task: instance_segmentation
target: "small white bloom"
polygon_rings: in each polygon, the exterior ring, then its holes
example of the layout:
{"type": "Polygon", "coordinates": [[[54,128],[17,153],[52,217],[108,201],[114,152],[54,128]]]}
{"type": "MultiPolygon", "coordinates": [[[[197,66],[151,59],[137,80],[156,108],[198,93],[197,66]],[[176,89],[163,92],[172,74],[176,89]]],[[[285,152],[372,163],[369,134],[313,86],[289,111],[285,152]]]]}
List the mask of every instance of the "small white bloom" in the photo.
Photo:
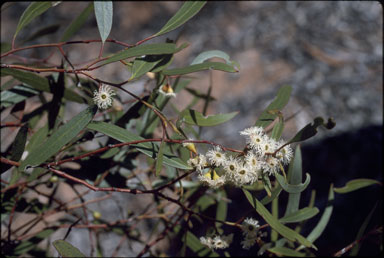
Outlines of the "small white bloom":
{"type": "Polygon", "coordinates": [[[270,138],[267,136],[265,136],[265,137],[261,143],[260,143],[259,147],[260,155],[263,156],[267,153],[273,153],[277,148],[277,143],[274,139],[270,138]]]}
{"type": "MultiPolygon", "coordinates": [[[[293,152],[291,147],[289,146],[291,145],[286,145],[280,150],[276,153],[276,157],[285,165],[289,164],[293,156],[293,152]]],[[[286,143],[283,141],[281,141],[277,144],[280,146],[284,145],[286,143]]]]}
{"type": "Polygon", "coordinates": [[[206,153],[206,155],[210,162],[214,165],[218,166],[226,164],[227,160],[226,154],[222,152],[220,147],[218,146],[217,146],[213,149],[212,149],[206,153]]]}
{"type": "Polygon", "coordinates": [[[280,164],[278,159],[271,156],[268,156],[265,161],[262,162],[262,169],[264,173],[269,173],[269,175],[273,175],[277,173],[280,169],[280,164]]]}
{"type": "Polygon", "coordinates": [[[242,248],[248,250],[256,243],[257,238],[255,237],[249,237],[251,238],[245,237],[243,241],[241,241],[242,248]]]}
{"type": "Polygon", "coordinates": [[[202,171],[207,164],[206,157],[204,155],[200,154],[195,157],[188,160],[187,163],[188,165],[196,168],[198,170],[196,171],[202,172],[202,171]]]}
{"type": "Polygon", "coordinates": [[[159,93],[160,93],[165,96],[168,97],[176,97],[176,95],[173,90],[171,86],[168,84],[167,84],[160,86],[159,91],[159,93]]]}
{"type": "Polygon", "coordinates": [[[238,170],[240,163],[241,162],[237,159],[230,156],[227,160],[225,164],[224,163],[224,168],[226,172],[227,177],[231,178],[235,175],[238,170]]]}
{"type": "Polygon", "coordinates": [[[208,248],[213,249],[224,249],[229,247],[229,246],[232,242],[233,238],[233,234],[231,234],[227,236],[223,235],[221,236],[217,235],[212,238],[213,237],[200,237],[200,242],[208,247],[208,248]]]}
{"type": "Polygon", "coordinates": [[[255,180],[255,178],[251,173],[248,166],[243,164],[239,164],[238,168],[233,177],[233,181],[236,186],[240,186],[248,184],[252,184],[255,180]]]}
{"type": "Polygon", "coordinates": [[[216,189],[222,186],[226,183],[225,177],[221,176],[221,177],[218,175],[214,169],[210,169],[207,173],[204,174],[200,174],[198,177],[199,181],[206,185],[213,188],[214,189],[216,189]]]}
{"type": "Polygon", "coordinates": [[[243,222],[241,226],[242,227],[243,235],[244,235],[248,238],[249,237],[256,237],[258,232],[258,228],[260,227],[259,223],[260,222],[252,218],[246,218],[243,222]]]}
{"type": "Polygon", "coordinates": [[[102,85],[99,89],[99,91],[94,90],[94,95],[93,99],[95,103],[96,105],[97,103],[98,108],[102,109],[106,109],[112,106],[113,98],[112,96],[116,95],[116,94],[110,87],[106,85],[102,85]]]}

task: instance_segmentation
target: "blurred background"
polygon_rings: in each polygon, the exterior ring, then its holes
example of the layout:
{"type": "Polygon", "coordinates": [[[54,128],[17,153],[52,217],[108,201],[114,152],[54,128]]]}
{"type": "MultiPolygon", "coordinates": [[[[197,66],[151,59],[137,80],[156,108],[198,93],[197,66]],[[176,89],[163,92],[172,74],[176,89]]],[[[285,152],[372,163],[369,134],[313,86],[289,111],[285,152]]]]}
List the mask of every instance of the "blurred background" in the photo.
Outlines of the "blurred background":
{"type": "MultiPolygon", "coordinates": [[[[207,114],[225,113],[239,111],[236,117],[223,125],[203,129],[202,138],[235,148],[242,148],[245,142],[238,132],[252,126],[262,111],[273,99],[281,85],[291,85],[293,89],[291,98],[283,113],[287,122],[283,137],[286,141],[317,116],[334,118],[337,126],[329,131],[320,129],[316,136],[302,144],[304,172],[311,173],[312,180],[306,197],[309,201],[310,189],[318,191],[316,205],[322,212],[326,205],[327,193],[331,183],[340,188],[349,180],[364,177],[382,181],[383,141],[382,133],[383,117],[383,9],[379,2],[299,1],[280,2],[276,1],[227,1],[223,2],[210,2],[190,21],[182,27],[150,42],[164,42],[167,37],[180,43],[187,42],[191,45],[175,56],[174,67],[188,66],[199,53],[209,50],[222,50],[240,64],[240,72],[232,74],[215,71],[192,74],[193,80],[189,87],[205,93],[212,84],[212,95],[218,100],[211,103],[207,114]]],[[[377,187],[369,187],[350,194],[336,195],[334,212],[327,229],[316,243],[320,255],[330,255],[354,241],[360,226],[377,201],[378,205],[367,230],[382,224],[382,190],[377,187]]],[[[181,6],[181,2],[143,2],[114,2],[114,18],[110,38],[132,44],[157,32],[181,6]]],[[[87,6],[87,2],[63,2],[40,17],[18,35],[16,45],[36,31],[44,24],[60,24],[56,33],[26,44],[57,42],[70,22],[87,6]]],[[[1,41],[10,42],[17,25],[18,19],[29,3],[20,2],[1,5],[1,41]]],[[[76,63],[92,59],[100,51],[98,43],[67,48],[70,59],[76,63]]],[[[96,76],[107,81],[119,82],[128,79],[130,74],[117,63],[93,72],[96,76]]],[[[84,27],[73,39],[99,39],[96,20],[92,14],[84,27]]],[[[369,238],[363,243],[362,254],[376,254],[378,237],[369,238]]],[[[184,107],[193,99],[188,92],[182,92],[171,102],[179,108],[184,107]]],[[[138,94],[143,90],[143,80],[123,86],[138,94]]],[[[117,51],[116,45],[106,45],[105,53],[117,51]]],[[[308,229],[308,234],[319,218],[318,214],[308,229]]],[[[241,198],[239,191],[232,191],[231,196],[241,198]]],[[[60,63],[60,54],[51,59],[60,63]]],[[[175,115],[169,108],[166,113],[171,117],[175,115]]],[[[240,208],[232,204],[233,214],[240,208]]],[[[129,96],[121,95],[121,101],[128,100],[129,96]]],[[[228,219],[236,220],[239,216],[231,215],[228,219]]],[[[122,247],[120,255],[128,255],[122,247]]],[[[204,107],[200,102],[195,109],[204,107]]]]}

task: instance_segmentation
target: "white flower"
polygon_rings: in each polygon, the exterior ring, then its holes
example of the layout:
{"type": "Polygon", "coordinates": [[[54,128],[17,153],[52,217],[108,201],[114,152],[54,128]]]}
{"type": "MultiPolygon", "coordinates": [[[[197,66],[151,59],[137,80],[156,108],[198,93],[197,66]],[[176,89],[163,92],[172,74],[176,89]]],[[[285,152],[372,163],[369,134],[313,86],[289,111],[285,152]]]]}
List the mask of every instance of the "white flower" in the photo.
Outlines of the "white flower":
{"type": "Polygon", "coordinates": [[[242,227],[243,235],[247,236],[245,237],[247,238],[252,237],[256,237],[258,232],[259,225],[259,221],[256,220],[252,218],[246,218],[243,222],[241,226],[242,227]]]}
{"type": "Polygon", "coordinates": [[[99,89],[99,91],[94,90],[94,95],[93,99],[95,103],[96,105],[97,103],[98,108],[102,109],[106,109],[112,106],[113,97],[111,97],[117,94],[107,85],[102,85],[99,89]]]}
{"type": "Polygon", "coordinates": [[[257,178],[260,172],[261,166],[260,160],[259,159],[257,155],[256,155],[252,152],[248,152],[246,156],[245,157],[245,161],[248,168],[251,174],[253,174],[253,176],[257,178]]]}
{"type": "Polygon", "coordinates": [[[267,153],[273,153],[277,148],[277,143],[274,139],[270,138],[267,136],[266,135],[261,143],[260,142],[259,148],[258,150],[261,156],[263,156],[267,153]]]}
{"type": "Polygon", "coordinates": [[[168,84],[167,84],[160,86],[159,91],[159,93],[160,93],[165,96],[168,97],[176,97],[176,95],[173,90],[171,86],[168,84]]]}
{"type": "Polygon", "coordinates": [[[215,189],[216,189],[224,185],[226,181],[224,176],[221,177],[219,176],[214,169],[210,169],[207,173],[203,174],[200,174],[198,177],[199,181],[206,185],[215,189]]]}
{"type": "MultiPolygon", "coordinates": [[[[276,153],[276,157],[285,165],[289,164],[293,156],[293,152],[291,147],[289,146],[291,145],[286,145],[280,150],[276,153]]],[[[284,145],[286,143],[283,141],[281,141],[277,144],[280,146],[284,145]]]]}
{"type": "Polygon", "coordinates": [[[261,164],[263,172],[264,173],[269,173],[269,175],[273,175],[277,173],[280,169],[280,163],[278,159],[271,156],[268,156],[265,161],[262,161],[261,164]]]}
{"type": "Polygon", "coordinates": [[[240,186],[247,184],[253,183],[255,180],[255,178],[250,171],[248,166],[243,164],[239,164],[234,176],[233,177],[233,181],[235,185],[240,186]]]}
{"type": "Polygon", "coordinates": [[[245,249],[249,250],[256,242],[257,238],[255,237],[249,237],[251,238],[245,237],[243,241],[241,241],[242,248],[245,249]]]}
{"type": "Polygon", "coordinates": [[[196,171],[202,172],[203,168],[207,165],[206,157],[204,155],[200,154],[194,158],[189,159],[187,162],[188,165],[196,168],[198,170],[196,171]]]}
{"type": "Polygon", "coordinates": [[[224,163],[224,168],[226,172],[227,177],[231,178],[235,175],[238,170],[240,164],[239,160],[230,156],[227,160],[225,164],[224,163]]]}
{"type": "Polygon", "coordinates": [[[264,135],[264,132],[262,127],[259,127],[256,126],[248,128],[243,131],[240,132],[241,135],[251,136],[252,135],[262,135],[260,136],[264,135]]]}
{"type": "Polygon", "coordinates": [[[218,166],[226,164],[227,160],[225,153],[222,152],[220,147],[218,146],[217,146],[213,149],[212,149],[206,153],[206,155],[210,162],[215,165],[218,166]]]}
{"type": "Polygon", "coordinates": [[[229,246],[232,242],[233,238],[233,234],[231,234],[227,236],[223,235],[221,236],[217,235],[213,237],[215,238],[209,237],[200,237],[200,242],[208,247],[208,248],[213,249],[224,249],[229,247],[229,246]]]}

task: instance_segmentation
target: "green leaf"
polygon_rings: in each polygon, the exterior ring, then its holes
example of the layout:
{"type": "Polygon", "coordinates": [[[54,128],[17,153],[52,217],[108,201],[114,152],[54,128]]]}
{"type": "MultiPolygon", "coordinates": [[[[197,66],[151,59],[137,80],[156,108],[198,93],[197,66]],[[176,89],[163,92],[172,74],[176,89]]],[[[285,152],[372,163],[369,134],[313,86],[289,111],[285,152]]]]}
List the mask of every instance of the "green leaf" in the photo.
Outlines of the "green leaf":
{"type": "Polygon", "coordinates": [[[212,251],[200,242],[200,241],[194,234],[189,231],[187,231],[185,239],[186,244],[196,255],[200,257],[204,257],[208,255],[208,253],[210,257],[219,257],[219,256],[216,252],[212,251]]]}
{"type": "Polygon", "coordinates": [[[19,256],[19,255],[24,256],[30,251],[36,248],[37,245],[42,241],[47,238],[53,233],[56,231],[53,229],[46,229],[37,234],[33,237],[28,239],[28,240],[21,241],[20,244],[15,247],[14,252],[13,254],[19,256]]]}
{"type": "Polygon", "coordinates": [[[271,138],[277,141],[279,140],[283,132],[284,126],[284,121],[282,117],[279,117],[278,122],[275,124],[271,133],[271,138]]]}
{"type": "Polygon", "coordinates": [[[153,37],[159,36],[175,29],[182,25],[190,19],[199,12],[202,7],[206,4],[206,1],[186,1],[173,17],[166,23],[160,31],[153,35],[153,37]]]}
{"type": "Polygon", "coordinates": [[[15,161],[19,161],[21,158],[24,151],[27,138],[28,128],[28,124],[24,124],[19,130],[12,145],[11,154],[11,160],[15,161]]]}
{"type": "MultiPolygon", "coordinates": [[[[294,157],[292,162],[290,163],[288,171],[288,179],[290,184],[293,185],[297,185],[301,183],[302,181],[302,159],[300,146],[298,145],[296,148],[294,157]]],[[[288,201],[287,206],[285,213],[285,217],[286,216],[298,210],[300,201],[301,194],[300,192],[298,193],[289,193],[288,201]]]]}
{"type": "Polygon", "coordinates": [[[306,173],[306,179],[304,183],[296,184],[294,185],[288,184],[283,176],[279,174],[276,174],[275,176],[277,180],[284,190],[288,192],[289,193],[299,193],[305,190],[309,183],[311,178],[310,175],[311,174],[306,173]]]}
{"type": "Polygon", "coordinates": [[[62,42],[68,41],[83,25],[89,16],[92,11],[94,6],[92,1],[86,8],[85,8],[77,18],[72,21],[72,22],[67,28],[63,34],[62,38],[59,40],[62,42]]]}
{"type": "Polygon", "coordinates": [[[103,45],[106,39],[107,39],[112,27],[113,15],[113,5],[112,1],[94,1],[94,9],[97,23],[99,32],[103,43],[103,45]]]}
{"type": "Polygon", "coordinates": [[[23,40],[22,44],[26,43],[27,42],[32,41],[46,35],[54,34],[60,27],[60,24],[50,24],[40,29],[27,38],[28,39],[23,40]]]}
{"type": "Polygon", "coordinates": [[[86,126],[92,119],[97,110],[96,106],[93,106],[86,109],[74,117],[69,122],[62,126],[57,130],[43,143],[35,149],[31,150],[31,153],[27,157],[21,164],[19,168],[20,170],[24,170],[28,165],[33,166],[40,165],[58,152],[65,145],[70,141],[77,136],[78,133],[86,127],[86,126]]]}
{"type": "Polygon", "coordinates": [[[356,179],[348,181],[344,187],[336,188],[334,188],[334,191],[339,194],[349,193],[350,192],[375,184],[382,185],[382,183],[376,180],[370,179],[360,178],[362,179],[356,179]]]}
{"type": "Polygon", "coordinates": [[[302,253],[289,248],[283,247],[275,247],[267,249],[268,251],[273,253],[277,255],[278,256],[298,257],[304,257],[307,255],[304,253],[302,253]]]}
{"type": "Polygon", "coordinates": [[[156,176],[160,176],[159,175],[162,169],[164,154],[163,156],[164,150],[165,142],[162,141],[160,144],[159,150],[157,155],[156,160],[155,172],[156,176]]]}
{"type": "Polygon", "coordinates": [[[185,67],[181,68],[177,68],[168,70],[164,70],[162,73],[165,75],[171,76],[178,75],[182,75],[200,71],[207,70],[218,70],[228,72],[239,72],[232,65],[224,64],[226,63],[216,62],[204,62],[204,63],[192,65],[185,67]]]}
{"type": "MultiPolygon", "coordinates": [[[[334,194],[333,185],[331,184],[329,191],[327,207],[325,209],[321,218],[316,226],[307,237],[308,240],[313,243],[314,241],[318,239],[325,229],[328,223],[332,213],[333,209],[334,194]]],[[[304,248],[304,246],[299,246],[296,250],[300,250],[304,248]]]]}
{"type": "Polygon", "coordinates": [[[272,114],[268,111],[275,110],[281,110],[285,107],[289,100],[291,94],[292,88],[291,86],[284,86],[279,89],[279,90],[276,97],[261,114],[255,124],[255,126],[263,127],[264,128],[274,121],[274,119],[279,115],[276,113],[272,113],[272,114]]]}
{"type": "Polygon", "coordinates": [[[209,50],[211,51],[206,51],[201,53],[192,61],[191,65],[202,63],[207,60],[211,58],[220,58],[225,60],[227,64],[234,66],[237,66],[238,69],[240,69],[240,65],[236,62],[235,61],[231,61],[229,55],[222,51],[218,50],[209,50]]]}
{"type": "MultiPolygon", "coordinates": [[[[228,208],[228,202],[224,199],[228,196],[226,196],[226,192],[223,190],[219,192],[219,194],[220,200],[217,205],[216,216],[216,218],[217,220],[226,221],[228,208]]],[[[220,231],[221,235],[223,232],[222,228],[221,230],[222,223],[216,222],[216,228],[220,231]]]]}
{"type": "Polygon", "coordinates": [[[316,248],[313,244],[301,235],[293,230],[287,227],[280,222],[275,218],[272,215],[251,193],[244,189],[243,190],[243,191],[251,205],[253,206],[258,214],[263,217],[264,220],[275,230],[281,235],[290,241],[297,241],[297,242],[302,244],[307,247],[311,247],[316,248]]]}
{"type": "Polygon", "coordinates": [[[317,134],[317,128],[320,126],[324,126],[327,130],[331,129],[336,125],[332,118],[328,118],[328,119],[327,123],[324,123],[324,119],[321,117],[316,117],[313,124],[308,124],[295,135],[292,139],[287,142],[289,144],[295,142],[303,141],[307,139],[312,137],[317,134]]]}
{"type": "MultiPolygon", "coordinates": [[[[145,139],[141,137],[132,133],[127,130],[112,124],[110,124],[103,122],[97,122],[95,121],[90,123],[87,127],[92,130],[95,130],[111,137],[121,142],[130,142],[135,141],[142,140],[145,139]]],[[[173,154],[166,151],[164,151],[164,158],[163,162],[168,165],[177,168],[189,170],[193,168],[189,166],[183,161],[173,154]]],[[[130,146],[137,149],[137,150],[154,159],[155,158],[159,148],[157,144],[146,142],[145,143],[141,143],[130,146]]]]}
{"type": "MultiPolygon", "coordinates": [[[[32,87],[37,90],[42,91],[48,92],[52,93],[52,90],[49,84],[49,82],[47,78],[39,76],[35,74],[30,72],[26,72],[14,69],[4,68],[3,67],[0,71],[1,73],[1,77],[9,75],[20,81],[32,87]]],[[[64,93],[64,97],[68,100],[80,103],[84,103],[84,102],[83,98],[73,91],[65,88],[64,93]]]]}
{"type": "Polygon", "coordinates": [[[319,212],[318,208],[314,207],[313,208],[305,207],[305,208],[298,210],[287,215],[279,219],[280,222],[283,223],[294,223],[303,221],[311,218],[318,214],[319,212]]]}
{"type": "Polygon", "coordinates": [[[49,1],[47,2],[32,2],[26,9],[21,16],[18,24],[13,38],[17,38],[16,37],[20,30],[32,21],[32,20],[46,11],[51,7],[51,2],[49,1]]]}
{"type": "Polygon", "coordinates": [[[132,80],[140,77],[153,69],[157,64],[163,60],[161,57],[162,56],[152,56],[150,55],[143,58],[137,58],[133,61],[132,70],[132,74],[130,80],[132,80]]]}
{"type": "Polygon", "coordinates": [[[82,253],[80,252],[78,248],[75,247],[69,243],[63,240],[55,240],[53,243],[54,246],[60,255],[60,256],[65,257],[87,257],[82,253]]]}
{"type": "Polygon", "coordinates": [[[279,184],[271,193],[271,196],[268,196],[268,195],[263,198],[260,202],[264,205],[266,205],[272,201],[279,196],[280,192],[281,192],[282,188],[279,184]]]}
{"type": "Polygon", "coordinates": [[[129,58],[134,57],[136,57],[146,55],[154,55],[173,54],[178,52],[188,46],[187,42],[181,45],[181,46],[177,48],[175,43],[156,43],[155,44],[151,44],[141,45],[129,48],[116,53],[106,59],[103,63],[103,65],[115,62],[129,58]]]}
{"type": "Polygon", "coordinates": [[[221,114],[205,116],[201,113],[192,109],[190,109],[184,111],[181,117],[184,118],[184,121],[189,124],[193,125],[204,126],[215,126],[224,123],[228,121],[238,114],[238,112],[234,112],[225,114],[221,114]]]}

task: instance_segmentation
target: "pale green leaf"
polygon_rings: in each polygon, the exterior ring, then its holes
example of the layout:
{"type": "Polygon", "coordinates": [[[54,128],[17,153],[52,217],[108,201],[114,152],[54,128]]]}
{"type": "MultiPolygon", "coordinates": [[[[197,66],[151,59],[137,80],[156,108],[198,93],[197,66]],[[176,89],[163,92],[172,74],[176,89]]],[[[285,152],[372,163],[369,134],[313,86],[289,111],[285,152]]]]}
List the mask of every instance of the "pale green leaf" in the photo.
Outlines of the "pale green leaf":
{"type": "Polygon", "coordinates": [[[202,7],[206,4],[206,1],[186,1],[173,17],[166,23],[160,31],[153,35],[153,37],[162,35],[175,29],[182,25],[190,19],[199,12],[202,7]]]}
{"type": "Polygon", "coordinates": [[[290,193],[299,193],[305,190],[308,185],[309,185],[311,177],[310,178],[310,174],[306,173],[306,179],[304,183],[296,184],[295,185],[287,183],[285,178],[281,175],[280,174],[276,174],[275,176],[277,180],[284,190],[290,193]]]}
{"type": "Polygon", "coordinates": [[[8,90],[1,91],[1,106],[3,107],[7,107],[18,103],[30,97],[34,96],[39,93],[39,92],[32,88],[24,85],[17,85],[12,88],[8,90]]]}
{"type": "Polygon", "coordinates": [[[230,113],[222,114],[211,115],[205,116],[201,113],[195,110],[189,109],[190,110],[185,110],[182,115],[182,119],[183,117],[185,122],[192,125],[205,126],[215,126],[226,122],[230,120],[235,116],[239,113],[238,112],[234,112],[230,113]]]}
{"type": "Polygon", "coordinates": [[[182,75],[201,71],[208,70],[217,70],[234,73],[235,72],[239,72],[232,66],[234,65],[229,65],[224,63],[218,62],[204,62],[204,63],[192,65],[186,67],[170,69],[168,70],[164,70],[162,73],[165,75],[171,76],[178,75],[182,75]]]}
{"type": "Polygon", "coordinates": [[[74,117],[69,122],[62,126],[57,130],[44,142],[40,145],[34,149],[30,151],[30,153],[27,157],[21,164],[19,168],[20,170],[24,170],[28,166],[35,166],[39,165],[43,163],[58,152],[59,152],[61,148],[78,135],[78,133],[86,127],[86,126],[92,119],[97,110],[98,109],[94,106],[86,109],[74,117]]]}
{"type": "Polygon", "coordinates": [[[318,208],[314,207],[313,208],[305,207],[305,208],[298,210],[287,215],[279,219],[280,222],[283,223],[294,223],[303,221],[311,218],[318,214],[319,212],[318,208]]]}
{"type": "Polygon", "coordinates": [[[62,38],[59,40],[62,42],[68,41],[83,25],[89,16],[92,11],[94,6],[93,3],[90,3],[80,14],[77,18],[75,18],[67,28],[63,34],[62,38]]]}
{"type": "Polygon", "coordinates": [[[277,255],[278,256],[298,257],[304,257],[307,255],[304,253],[302,253],[286,247],[275,247],[267,249],[268,251],[273,253],[277,255]]]}
{"type": "Polygon", "coordinates": [[[160,176],[159,175],[162,169],[164,154],[163,156],[165,144],[164,142],[161,142],[160,145],[156,159],[155,172],[156,176],[160,176]]]}
{"type": "Polygon", "coordinates": [[[370,179],[363,178],[359,179],[355,179],[348,182],[346,184],[344,187],[336,188],[334,188],[334,191],[339,194],[349,193],[350,192],[375,184],[382,185],[382,183],[376,180],[370,179]]]}
{"type": "Polygon", "coordinates": [[[80,252],[78,248],[75,247],[71,244],[63,240],[55,240],[53,243],[54,246],[60,255],[60,256],[65,257],[87,257],[82,253],[80,252]]]}
{"type": "Polygon", "coordinates": [[[99,32],[103,43],[105,42],[109,35],[112,27],[113,15],[113,5],[112,1],[94,1],[94,9],[97,23],[99,32]]]}

